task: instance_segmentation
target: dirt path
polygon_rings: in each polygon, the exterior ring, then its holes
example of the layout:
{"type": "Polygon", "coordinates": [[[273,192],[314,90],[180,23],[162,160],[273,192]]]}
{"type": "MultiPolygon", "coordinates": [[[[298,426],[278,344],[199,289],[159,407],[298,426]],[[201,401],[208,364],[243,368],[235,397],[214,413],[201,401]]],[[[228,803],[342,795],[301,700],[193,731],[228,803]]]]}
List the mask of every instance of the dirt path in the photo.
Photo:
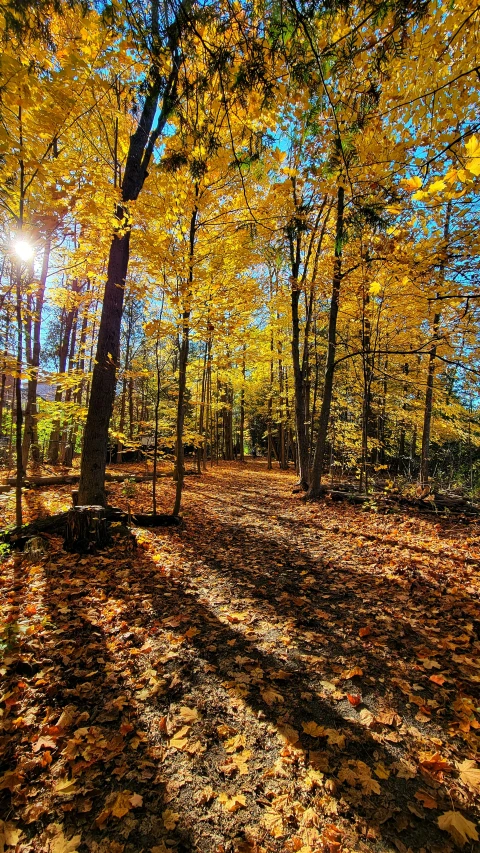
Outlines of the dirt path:
{"type": "MultiPolygon", "coordinates": [[[[3,564],[3,675],[0,799],[8,840],[18,838],[17,851],[117,853],[300,851],[426,851],[444,853],[465,839],[465,850],[477,849],[479,772],[473,762],[478,742],[479,627],[479,532],[475,527],[402,516],[379,516],[340,504],[304,504],[292,496],[293,476],[253,463],[246,466],[224,465],[185,484],[185,531],[137,531],[140,548],[127,554],[123,539],[105,554],[71,558],[52,540],[52,552],[38,563],[16,556],[3,564]]],[[[140,483],[134,499],[136,507],[148,510],[149,486],[140,483]]],[[[173,484],[163,483],[162,510],[171,509],[173,484]]],[[[39,497],[48,504],[57,500],[51,491],[39,497]]],[[[116,486],[115,502],[122,502],[121,488],[116,486]]]]}

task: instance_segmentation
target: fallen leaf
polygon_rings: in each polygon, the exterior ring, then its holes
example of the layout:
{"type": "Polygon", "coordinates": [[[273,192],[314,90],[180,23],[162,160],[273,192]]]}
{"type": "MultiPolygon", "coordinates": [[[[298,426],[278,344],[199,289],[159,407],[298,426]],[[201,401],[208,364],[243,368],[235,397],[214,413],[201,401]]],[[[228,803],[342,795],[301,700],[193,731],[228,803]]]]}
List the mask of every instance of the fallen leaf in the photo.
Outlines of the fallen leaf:
{"type": "Polygon", "coordinates": [[[180,814],[169,809],[162,812],[162,818],[164,825],[167,830],[174,830],[180,818],[180,814]]]}
{"type": "Polygon", "coordinates": [[[458,766],[461,780],[472,790],[476,791],[480,790],[480,768],[478,768],[473,760],[466,760],[458,766]]]}
{"type": "Polygon", "coordinates": [[[457,846],[462,847],[470,839],[476,841],[480,840],[474,824],[465,818],[460,812],[453,811],[449,811],[438,817],[438,825],[440,829],[449,833],[457,846]]]}
{"type": "Polygon", "coordinates": [[[193,709],[186,706],[182,706],[179,711],[179,717],[186,723],[193,723],[197,722],[201,720],[201,716],[197,709],[193,709]]]}
{"type": "Polygon", "coordinates": [[[438,808],[438,804],[436,800],[427,792],[421,789],[414,794],[415,798],[419,800],[425,808],[430,809],[434,809],[438,808]]]}
{"type": "Polygon", "coordinates": [[[419,757],[419,762],[420,766],[427,770],[434,772],[449,772],[453,769],[449,762],[438,753],[428,753],[422,752],[419,757]]]}
{"type": "Polygon", "coordinates": [[[244,795],[234,795],[231,797],[224,793],[219,795],[219,800],[227,811],[232,812],[232,813],[237,811],[241,808],[246,806],[246,799],[244,795]]]}
{"type": "Polygon", "coordinates": [[[265,702],[270,706],[276,703],[284,703],[284,697],[279,693],[270,688],[267,688],[261,691],[261,695],[265,702]]]}

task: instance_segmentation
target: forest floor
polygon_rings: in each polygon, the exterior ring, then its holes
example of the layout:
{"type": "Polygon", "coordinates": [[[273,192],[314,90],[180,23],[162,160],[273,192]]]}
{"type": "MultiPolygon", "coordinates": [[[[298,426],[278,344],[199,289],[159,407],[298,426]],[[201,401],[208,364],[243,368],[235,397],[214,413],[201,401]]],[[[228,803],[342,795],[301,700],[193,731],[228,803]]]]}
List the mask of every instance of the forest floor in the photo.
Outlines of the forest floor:
{"type": "MultiPolygon", "coordinates": [[[[0,778],[0,851],[23,853],[265,853],[342,853],[478,851],[480,771],[474,760],[479,743],[480,526],[432,516],[380,515],[341,503],[306,504],[291,494],[295,480],[292,472],[267,471],[264,461],[224,464],[185,481],[185,529],[137,530],[138,548],[130,551],[121,537],[108,551],[86,556],[65,554],[59,538],[49,537],[50,552],[39,561],[22,554],[4,557],[1,576],[2,624],[0,778]]],[[[67,508],[71,488],[26,492],[32,515],[67,508]]],[[[149,511],[151,483],[141,483],[130,500],[135,509],[149,511]]],[[[159,482],[159,511],[172,511],[174,483],[159,482]]],[[[126,507],[122,484],[109,484],[110,502],[126,507]]],[[[2,506],[9,522],[12,496],[6,494],[2,506]]]]}

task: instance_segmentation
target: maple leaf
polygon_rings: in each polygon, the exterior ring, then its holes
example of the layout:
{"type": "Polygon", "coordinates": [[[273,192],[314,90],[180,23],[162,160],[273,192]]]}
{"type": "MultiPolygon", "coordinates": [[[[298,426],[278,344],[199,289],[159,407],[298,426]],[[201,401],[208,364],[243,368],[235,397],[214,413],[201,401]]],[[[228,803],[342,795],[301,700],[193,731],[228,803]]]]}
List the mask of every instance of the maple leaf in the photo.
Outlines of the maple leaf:
{"type": "Polygon", "coordinates": [[[414,176],[414,177],[402,180],[401,183],[403,187],[409,191],[414,191],[419,189],[422,185],[422,180],[418,176],[414,176]]]}
{"type": "Polygon", "coordinates": [[[186,723],[193,723],[197,722],[201,719],[201,715],[197,709],[193,709],[186,706],[182,706],[179,711],[179,715],[182,720],[186,723]]]}
{"type": "Polygon", "coordinates": [[[232,812],[232,813],[237,811],[241,808],[246,806],[246,800],[245,796],[241,794],[230,797],[229,798],[227,794],[223,793],[219,795],[219,800],[227,811],[232,812]]]}
{"type": "Polygon", "coordinates": [[[421,789],[415,792],[415,798],[419,800],[425,808],[432,809],[438,808],[438,804],[436,800],[426,791],[421,789]]]}
{"type": "Polygon", "coordinates": [[[33,747],[33,752],[39,752],[43,748],[47,749],[56,748],[56,742],[52,738],[47,736],[48,737],[39,737],[33,747]]]}
{"type": "Polygon", "coordinates": [[[76,853],[81,843],[81,835],[73,836],[70,840],[65,837],[62,825],[55,823],[49,825],[47,828],[47,833],[52,836],[48,843],[49,845],[48,849],[49,853],[76,853]]]}
{"type": "Polygon", "coordinates": [[[10,771],[6,771],[0,778],[0,790],[9,789],[12,793],[15,787],[21,783],[23,776],[17,769],[10,771]]]}
{"type": "Polygon", "coordinates": [[[312,768],[310,768],[307,772],[303,781],[306,789],[310,791],[322,786],[324,778],[324,774],[321,772],[312,768]]]}
{"type": "Polygon", "coordinates": [[[246,746],[246,736],[242,734],[238,734],[225,741],[224,748],[227,753],[233,753],[237,751],[246,746]]]}
{"type": "Polygon", "coordinates": [[[131,791],[125,790],[115,795],[116,796],[110,808],[110,812],[114,817],[121,818],[131,810],[132,806],[131,800],[132,796],[131,791]]]}
{"type": "Polygon", "coordinates": [[[180,814],[169,809],[162,812],[162,818],[164,825],[167,830],[174,830],[180,818],[180,814]]]}
{"type": "Polygon", "coordinates": [[[212,786],[208,785],[198,794],[196,795],[195,800],[199,805],[207,804],[213,800],[217,795],[212,786]]]}
{"type": "Polygon", "coordinates": [[[341,677],[344,681],[345,680],[351,679],[355,677],[359,677],[363,675],[363,670],[360,666],[356,666],[342,672],[341,677]]]}
{"type": "Polygon", "coordinates": [[[262,815],[262,823],[271,835],[276,838],[280,838],[285,834],[282,814],[273,808],[267,808],[262,815]]]}
{"type": "Polygon", "coordinates": [[[74,778],[72,779],[60,779],[55,782],[54,786],[54,790],[56,794],[65,795],[69,795],[77,792],[76,784],[78,780],[74,778]]]}
{"type": "Polygon", "coordinates": [[[0,820],[0,853],[3,853],[4,845],[15,847],[23,834],[22,830],[18,829],[13,822],[0,820]]]}
{"type": "Polygon", "coordinates": [[[185,749],[188,743],[188,739],[186,736],[190,730],[191,727],[187,725],[183,727],[175,733],[174,737],[169,740],[169,746],[181,751],[185,749]]]}
{"type": "Polygon", "coordinates": [[[480,790],[480,768],[478,768],[473,760],[464,760],[458,767],[461,779],[471,790],[475,791],[480,790]]]}
{"type": "Polygon", "coordinates": [[[279,693],[275,691],[271,688],[267,688],[261,691],[261,695],[265,702],[270,706],[276,703],[284,703],[284,697],[279,693]]]}
{"type": "Polygon", "coordinates": [[[421,752],[419,758],[419,764],[425,769],[434,772],[451,772],[452,767],[447,760],[443,758],[439,753],[429,753],[421,752]]]}
{"type": "Polygon", "coordinates": [[[326,731],[325,727],[318,725],[315,721],[311,721],[307,723],[302,723],[302,727],[306,734],[316,738],[318,737],[322,737],[326,735],[326,731]]]}
{"type": "Polygon", "coordinates": [[[476,830],[475,824],[463,817],[461,813],[454,811],[449,811],[439,816],[437,823],[440,829],[449,833],[457,846],[462,847],[470,839],[475,841],[479,840],[478,834],[476,830]]]}

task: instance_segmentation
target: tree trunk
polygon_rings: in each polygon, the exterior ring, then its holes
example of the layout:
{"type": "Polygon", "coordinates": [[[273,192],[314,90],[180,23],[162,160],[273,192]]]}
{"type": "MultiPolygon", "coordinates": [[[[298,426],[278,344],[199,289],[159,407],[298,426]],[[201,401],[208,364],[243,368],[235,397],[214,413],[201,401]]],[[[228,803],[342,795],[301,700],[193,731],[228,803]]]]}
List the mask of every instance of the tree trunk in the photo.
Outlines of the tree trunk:
{"type": "Polygon", "coordinates": [[[245,355],[246,347],[245,343],[243,348],[242,369],[242,384],[240,402],[240,435],[239,439],[240,443],[240,461],[245,462],[244,449],[245,414],[245,386],[246,366],[245,355]]]}
{"type": "Polygon", "coordinates": [[[321,408],[312,476],[310,488],[308,494],[310,498],[320,497],[320,491],[323,466],[332,398],[336,348],[336,332],[342,274],[342,262],[344,219],[344,187],[338,187],[335,249],[331,304],[330,305],[327,351],[324,388],[321,408]]]}
{"type": "Polygon", "coordinates": [[[115,380],[120,351],[120,333],[125,281],[128,266],[130,231],[122,236],[115,236],[111,244],[106,286],[99,331],[96,356],[91,385],[88,415],[85,427],[79,495],[79,504],[84,505],[105,505],[106,498],[104,485],[108,438],[108,428],[112,412],[115,392],[115,380]]]}
{"type": "Polygon", "coordinates": [[[131,136],[122,185],[122,204],[118,205],[116,213],[118,229],[111,242],[106,284],[100,324],[96,360],[92,378],[89,406],[85,428],[78,501],[83,504],[106,504],[104,480],[108,441],[108,430],[114,402],[117,369],[119,361],[120,337],[124,290],[129,258],[130,226],[128,219],[128,202],[136,200],[144,184],[156,141],[162,133],[176,98],[176,88],[178,72],[177,46],[172,46],[173,66],[164,90],[162,107],[153,132],[152,128],[157,111],[161,87],[164,80],[156,64],[152,66],[140,120],[135,133],[131,136]]]}
{"type": "MultiPolygon", "coordinates": [[[[434,381],[439,328],[441,313],[438,309],[434,316],[433,323],[433,336],[429,354],[428,363],[427,380],[425,400],[420,469],[420,485],[422,489],[428,485],[429,479],[429,456],[433,401],[434,381]]],[[[448,245],[452,204],[451,199],[447,205],[444,229],[445,253],[448,245]]],[[[440,264],[439,279],[442,285],[445,277],[446,263],[446,259],[440,264]]]]}
{"type": "MultiPolygon", "coordinates": [[[[183,311],[182,322],[182,338],[179,361],[179,387],[177,413],[176,446],[176,491],[173,515],[176,516],[180,513],[183,484],[185,474],[184,461],[183,430],[184,426],[185,408],[186,377],[189,349],[189,327],[190,311],[188,307],[183,311]]],[[[198,209],[195,204],[191,217],[189,233],[189,264],[188,291],[186,295],[187,303],[190,303],[193,280],[193,265],[198,209]]],[[[197,183],[195,195],[198,199],[198,185],[197,183]]]]}
{"type": "Polygon", "coordinates": [[[15,394],[16,408],[15,423],[16,467],[16,524],[19,528],[22,524],[22,489],[24,473],[22,461],[22,429],[23,419],[21,389],[21,380],[23,348],[21,290],[21,265],[18,261],[16,272],[16,307],[17,329],[17,358],[15,382],[15,394]]]}

